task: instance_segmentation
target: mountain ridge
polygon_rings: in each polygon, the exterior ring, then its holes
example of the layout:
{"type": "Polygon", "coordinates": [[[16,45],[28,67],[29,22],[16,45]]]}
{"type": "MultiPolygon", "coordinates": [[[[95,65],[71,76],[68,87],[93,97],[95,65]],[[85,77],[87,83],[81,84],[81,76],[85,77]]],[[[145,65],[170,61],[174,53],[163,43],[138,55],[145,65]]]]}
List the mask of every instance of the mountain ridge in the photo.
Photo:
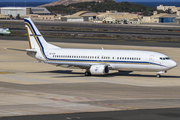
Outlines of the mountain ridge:
{"type": "Polygon", "coordinates": [[[60,5],[65,5],[66,6],[70,4],[84,2],[99,2],[110,1],[114,1],[112,0],[60,0],[50,3],[38,6],[39,7],[53,6],[60,5]]]}

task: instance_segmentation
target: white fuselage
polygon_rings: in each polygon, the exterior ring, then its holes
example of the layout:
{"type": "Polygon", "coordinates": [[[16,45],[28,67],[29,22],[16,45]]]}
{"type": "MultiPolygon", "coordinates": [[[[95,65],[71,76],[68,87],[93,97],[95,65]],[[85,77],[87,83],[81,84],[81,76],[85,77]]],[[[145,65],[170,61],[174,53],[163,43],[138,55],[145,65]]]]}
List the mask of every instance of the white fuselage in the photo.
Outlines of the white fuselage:
{"type": "Polygon", "coordinates": [[[90,49],[67,49],[57,48],[55,49],[50,49],[44,50],[44,58],[48,61],[70,62],[78,62],[82,63],[83,62],[87,62],[93,64],[108,64],[110,70],[114,70],[131,71],[154,71],[156,72],[161,71],[165,71],[177,66],[176,62],[170,59],[166,55],[156,52],[147,51],[133,50],[118,50],[90,49]]]}

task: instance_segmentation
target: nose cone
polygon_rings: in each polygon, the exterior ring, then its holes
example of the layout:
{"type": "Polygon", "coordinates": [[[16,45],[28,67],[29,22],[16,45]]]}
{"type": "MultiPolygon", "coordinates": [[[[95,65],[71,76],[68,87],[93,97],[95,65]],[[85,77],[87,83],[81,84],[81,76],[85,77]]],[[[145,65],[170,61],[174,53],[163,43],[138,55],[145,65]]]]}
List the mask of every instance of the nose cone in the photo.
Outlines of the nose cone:
{"type": "Polygon", "coordinates": [[[170,63],[170,67],[173,68],[177,66],[177,63],[175,61],[171,60],[170,63]]]}

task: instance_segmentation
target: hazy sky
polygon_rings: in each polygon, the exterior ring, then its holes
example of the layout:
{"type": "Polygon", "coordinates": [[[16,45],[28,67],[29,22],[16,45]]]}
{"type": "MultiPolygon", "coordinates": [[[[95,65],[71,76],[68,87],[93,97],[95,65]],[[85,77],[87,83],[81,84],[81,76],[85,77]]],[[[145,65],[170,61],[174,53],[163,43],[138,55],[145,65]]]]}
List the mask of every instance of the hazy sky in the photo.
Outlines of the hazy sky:
{"type": "MultiPolygon", "coordinates": [[[[49,2],[58,1],[56,0],[0,0],[0,2],[26,2],[24,1],[29,2],[49,2]]],[[[180,0],[157,0],[159,1],[155,0],[152,0],[148,2],[179,2],[180,0]]],[[[120,2],[124,1],[135,2],[144,2],[144,0],[116,0],[114,1],[120,2]]]]}

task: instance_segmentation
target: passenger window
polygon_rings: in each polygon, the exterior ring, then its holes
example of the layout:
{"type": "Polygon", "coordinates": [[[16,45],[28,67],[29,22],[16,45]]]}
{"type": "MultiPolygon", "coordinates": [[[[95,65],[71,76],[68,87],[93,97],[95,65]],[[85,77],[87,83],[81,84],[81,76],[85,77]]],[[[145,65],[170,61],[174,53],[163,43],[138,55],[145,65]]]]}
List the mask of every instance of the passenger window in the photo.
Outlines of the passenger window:
{"type": "Polygon", "coordinates": [[[119,57],[116,58],[119,59],[119,57]]]}

